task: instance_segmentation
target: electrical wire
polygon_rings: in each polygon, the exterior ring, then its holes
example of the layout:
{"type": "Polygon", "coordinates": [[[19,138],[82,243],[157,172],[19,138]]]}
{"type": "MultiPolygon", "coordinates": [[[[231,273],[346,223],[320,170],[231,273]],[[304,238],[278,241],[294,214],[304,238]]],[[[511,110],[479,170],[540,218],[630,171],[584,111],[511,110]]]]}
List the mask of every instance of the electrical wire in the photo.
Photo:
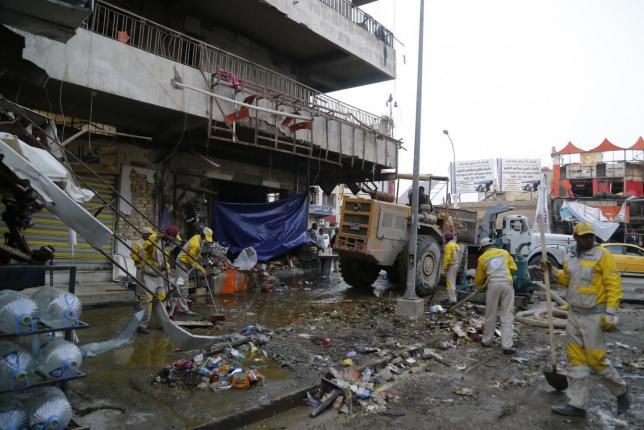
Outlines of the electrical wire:
{"type": "Polygon", "coordinates": [[[155,166],[158,166],[162,164],[174,155],[182,142],[187,128],[187,123],[188,115],[186,111],[184,118],[184,123],[182,132],[178,141],[175,145],[170,154],[162,159],[162,160],[155,164],[155,166]]]}

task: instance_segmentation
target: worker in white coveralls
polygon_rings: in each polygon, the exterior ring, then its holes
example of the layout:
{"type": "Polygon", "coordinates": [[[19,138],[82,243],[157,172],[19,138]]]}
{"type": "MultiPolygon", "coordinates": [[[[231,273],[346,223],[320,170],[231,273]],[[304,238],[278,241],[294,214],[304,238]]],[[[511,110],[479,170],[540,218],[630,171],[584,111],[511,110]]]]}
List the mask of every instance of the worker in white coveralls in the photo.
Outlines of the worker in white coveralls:
{"type": "Polygon", "coordinates": [[[456,287],[456,279],[458,270],[460,263],[460,248],[451,232],[447,232],[444,236],[446,244],[444,247],[444,256],[442,268],[446,274],[446,287],[448,295],[448,300],[451,305],[457,302],[456,287]]]}
{"type": "Polygon", "coordinates": [[[164,279],[162,275],[169,270],[167,254],[165,256],[159,244],[160,238],[156,232],[150,232],[147,236],[143,245],[142,277],[145,288],[138,286],[136,291],[139,299],[139,305],[146,311],[143,318],[137,330],[142,333],[149,333],[148,325],[152,314],[153,301],[156,297],[159,301],[164,301],[166,296],[166,289],[164,279]]]}
{"type": "MultiPolygon", "coordinates": [[[[565,262],[562,270],[553,270],[559,283],[567,288],[566,300],[569,305],[566,333],[569,386],[567,390],[568,403],[551,407],[554,413],[571,416],[585,416],[587,405],[591,395],[591,370],[595,372],[606,387],[617,399],[617,414],[623,414],[630,408],[630,401],[627,384],[606,357],[607,353],[604,336],[604,331],[616,330],[617,322],[616,313],[623,295],[620,278],[613,257],[609,251],[595,244],[595,232],[591,223],[580,223],[575,226],[574,235],[577,246],[576,252],[565,262]]],[[[546,261],[543,265],[552,271],[552,265],[546,261]]]]}
{"type": "Polygon", "coordinates": [[[493,241],[489,238],[484,238],[481,242],[481,247],[484,251],[479,257],[474,282],[477,289],[481,291],[487,289],[486,296],[486,305],[484,333],[481,342],[483,346],[491,346],[496,327],[497,314],[501,322],[501,341],[504,354],[513,354],[517,352],[513,347],[514,302],[513,274],[517,269],[515,262],[509,253],[505,250],[492,247],[493,241]]]}
{"type": "Polygon", "coordinates": [[[189,285],[190,273],[193,268],[201,273],[202,276],[206,276],[207,272],[199,262],[201,257],[201,250],[204,241],[209,243],[213,243],[213,230],[205,226],[200,233],[191,237],[183,246],[176,260],[176,269],[177,273],[176,284],[179,286],[184,302],[187,298],[189,285]]]}

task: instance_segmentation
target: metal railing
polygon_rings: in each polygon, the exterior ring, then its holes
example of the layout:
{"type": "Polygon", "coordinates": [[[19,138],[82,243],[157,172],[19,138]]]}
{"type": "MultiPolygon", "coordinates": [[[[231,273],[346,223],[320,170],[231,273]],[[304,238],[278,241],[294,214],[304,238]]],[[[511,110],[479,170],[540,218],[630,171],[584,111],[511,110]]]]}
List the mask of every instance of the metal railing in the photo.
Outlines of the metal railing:
{"type": "Polygon", "coordinates": [[[368,14],[355,5],[349,0],[319,0],[320,2],[333,9],[345,17],[372,34],[388,46],[393,47],[394,37],[393,33],[368,14]]]}
{"type": "Polygon", "coordinates": [[[377,127],[381,121],[380,117],[340,101],[281,74],[204,42],[105,2],[97,1],[93,14],[82,24],[82,28],[109,38],[114,39],[158,56],[210,73],[233,75],[243,85],[252,85],[278,96],[283,95],[294,100],[295,104],[318,113],[343,119],[352,123],[369,127],[377,127]]]}

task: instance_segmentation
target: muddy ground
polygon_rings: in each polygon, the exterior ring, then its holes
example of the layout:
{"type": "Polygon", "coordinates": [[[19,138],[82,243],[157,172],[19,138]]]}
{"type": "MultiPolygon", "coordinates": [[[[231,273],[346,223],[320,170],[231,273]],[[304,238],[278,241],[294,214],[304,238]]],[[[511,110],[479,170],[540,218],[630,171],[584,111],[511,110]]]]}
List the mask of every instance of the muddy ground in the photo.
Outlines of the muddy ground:
{"type": "MultiPolygon", "coordinates": [[[[71,383],[75,407],[92,428],[189,428],[206,424],[224,416],[263,406],[270,411],[271,403],[282,394],[316,386],[331,366],[338,370],[371,368],[374,374],[393,363],[397,373],[388,372],[372,394],[376,398],[380,387],[392,394],[388,401],[355,401],[350,415],[331,408],[316,418],[309,418],[310,407],[302,405],[285,411],[276,411],[274,417],[253,423],[237,421],[252,429],[291,429],[382,428],[394,426],[401,428],[581,428],[643,428],[644,372],[642,365],[644,346],[644,306],[625,305],[621,315],[620,330],[607,336],[611,345],[609,356],[629,382],[634,403],[630,414],[616,420],[614,398],[597,382],[587,420],[568,419],[550,414],[549,405],[565,401],[565,395],[555,393],[547,384],[540,370],[548,355],[546,330],[518,324],[516,336],[519,353],[514,357],[503,355],[499,345],[485,349],[469,338],[456,335],[451,327],[464,321],[476,324],[483,309],[478,306],[469,306],[457,317],[426,318],[412,322],[395,318],[395,301],[399,292],[390,290],[385,279],[377,281],[375,292],[350,290],[337,276],[325,284],[283,289],[269,293],[251,292],[245,296],[216,299],[226,308],[227,320],[211,334],[236,331],[245,326],[259,323],[277,332],[265,348],[275,365],[267,374],[266,385],[246,391],[193,391],[151,383],[159,370],[180,355],[158,330],[147,336],[137,336],[132,345],[86,361],[87,378],[71,383]],[[341,365],[348,352],[353,366],[341,365]]],[[[97,308],[86,313],[87,320],[104,329],[90,328],[81,337],[82,343],[100,339],[107,325],[115,330],[127,322],[132,308],[97,308]]],[[[562,362],[564,337],[561,330],[556,337],[562,362]]],[[[207,307],[201,306],[200,313],[207,314],[207,307]]]]}

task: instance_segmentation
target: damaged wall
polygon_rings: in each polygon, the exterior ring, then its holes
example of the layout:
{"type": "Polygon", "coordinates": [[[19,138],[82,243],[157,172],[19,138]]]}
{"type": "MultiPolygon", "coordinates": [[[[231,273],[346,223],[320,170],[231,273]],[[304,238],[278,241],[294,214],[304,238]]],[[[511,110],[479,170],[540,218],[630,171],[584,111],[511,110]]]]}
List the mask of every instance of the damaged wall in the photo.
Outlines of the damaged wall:
{"type": "MultiPolygon", "coordinates": [[[[201,74],[198,70],[152,54],[117,41],[79,28],[77,34],[64,44],[20,31],[25,38],[26,45],[22,57],[44,69],[52,79],[60,80],[113,95],[206,119],[209,115],[210,97],[187,89],[179,90],[172,88],[170,82],[176,69],[184,84],[208,90],[206,80],[210,80],[210,73],[201,74]]],[[[282,135],[308,141],[325,149],[388,167],[395,167],[396,143],[390,139],[379,136],[370,129],[346,122],[317,115],[313,124],[313,130],[299,130],[293,134],[280,125],[282,118],[266,113],[259,113],[260,129],[273,133],[277,127],[282,135]]],[[[247,91],[236,91],[226,85],[216,85],[213,91],[226,97],[242,100],[253,93],[247,91]]],[[[261,99],[256,104],[276,110],[293,111],[291,107],[283,105],[271,100],[261,99]]],[[[238,107],[232,103],[220,101],[224,115],[235,112],[238,107]]],[[[224,116],[215,105],[213,119],[224,122],[224,116]]],[[[252,123],[247,119],[239,123],[254,126],[257,114],[251,110],[252,123]]],[[[112,123],[111,118],[96,118],[100,121],[112,123]]],[[[115,112],[121,108],[115,103],[110,111],[115,112]]],[[[302,109],[302,115],[313,114],[302,109]]]]}
{"type": "MultiPolygon", "coordinates": [[[[129,185],[131,196],[130,202],[141,212],[147,217],[155,222],[156,219],[156,184],[154,180],[150,182],[150,176],[144,172],[136,170],[142,170],[128,166],[124,166],[122,172],[121,183],[129,185]],[[123,181],[123,177],[127,177],[130,181],[123,181]]],[[[130,215],[121,215],[118,220],[117,231],[124,239],[131,240],[138,240],[141,236],[134,227],[126,223],[122,218],[124,216],[140,230],[151,225],[137,211],[131,211],[130,215]]],[[[122,187],[120,193],[123,193],[124,189],[122,187]]]]}

